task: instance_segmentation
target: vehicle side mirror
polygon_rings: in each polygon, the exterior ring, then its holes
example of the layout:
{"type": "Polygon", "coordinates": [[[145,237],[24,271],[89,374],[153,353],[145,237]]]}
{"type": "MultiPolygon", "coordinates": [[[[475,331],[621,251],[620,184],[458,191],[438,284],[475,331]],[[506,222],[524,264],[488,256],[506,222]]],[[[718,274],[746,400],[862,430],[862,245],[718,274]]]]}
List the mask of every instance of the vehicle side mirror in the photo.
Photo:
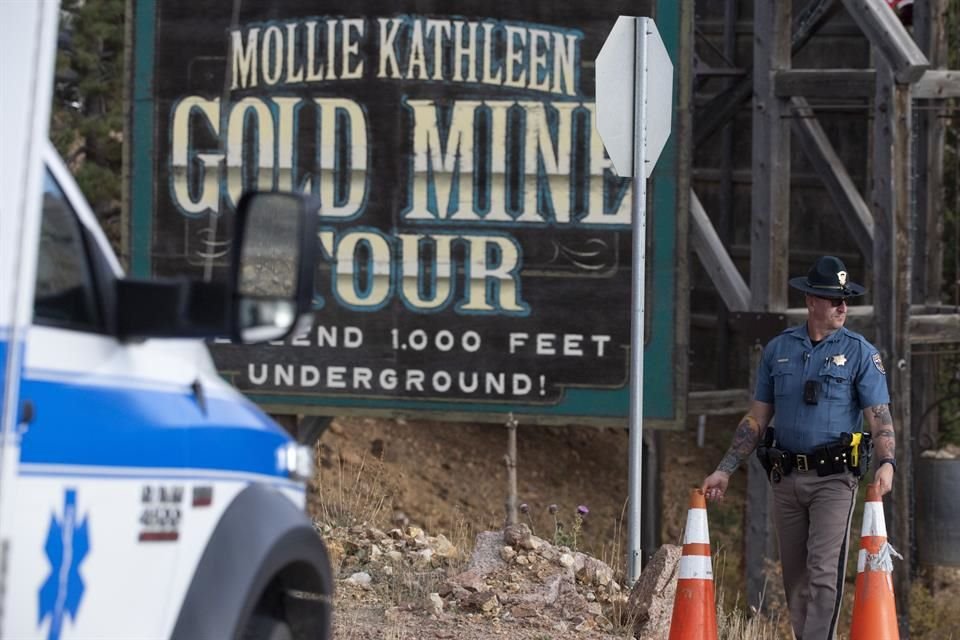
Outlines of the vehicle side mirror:
{"type": "Polygon", "coordinates": [[[305,331],[311,323],[316,251],[317,207],[309,197],[301,194],[270,192],[252,192],[244,195],[238,203],[236,232],[233,241],[233,258],[231,280],[234,286],[230,336],[234,342],[251,343],[283,339],[297,328],[305,331]]]}

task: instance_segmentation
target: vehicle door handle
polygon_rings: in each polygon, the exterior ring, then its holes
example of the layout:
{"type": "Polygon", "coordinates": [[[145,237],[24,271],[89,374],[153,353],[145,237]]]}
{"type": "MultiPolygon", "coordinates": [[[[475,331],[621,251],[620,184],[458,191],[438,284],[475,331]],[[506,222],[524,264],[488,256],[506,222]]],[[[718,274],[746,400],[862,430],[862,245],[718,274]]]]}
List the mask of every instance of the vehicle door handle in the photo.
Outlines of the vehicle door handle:
{"type": "Polygon", "coordinates": [[[207,403],[203,386],[200,380],[196,379],[190,386],[197,404],[202,413],[206,415],[207,411],[207,403]]]}
{"type": "Polygon", "coordinates": [[[34,420],[35,414],[35,407],[33,401],[26,399],[22,401],[17,422],[17,432],[19,436],[22,436],[27,430],[30,423],[34,420]]]}

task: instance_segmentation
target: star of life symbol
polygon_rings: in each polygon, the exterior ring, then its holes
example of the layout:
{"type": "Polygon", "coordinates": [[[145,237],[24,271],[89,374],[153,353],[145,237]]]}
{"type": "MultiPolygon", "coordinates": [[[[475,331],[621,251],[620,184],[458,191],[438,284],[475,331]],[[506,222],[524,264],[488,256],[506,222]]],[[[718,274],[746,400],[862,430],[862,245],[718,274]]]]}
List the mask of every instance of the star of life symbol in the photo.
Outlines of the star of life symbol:
{"type": "Polygon", "coordinates": [[[846,356],[843,354],[838,354],[831,357],[833,361],[837,366],[844,366],[847,360],[846,356]]]}
{"type": "Polygon", "coordinates": [[[838,281],[840,286],[846,286],[847,278],[847,271],[839,271],[837,274],[838,281]]]}
{"type": "Polygon", "coordinates": [[[38,626],[43,624],[44,620],[49,617],[50,621],[48,640],[59,640],[65,615],[69,615],[75,622],[85,586],[79,572],[80,566],[90,550],[87,517],[79,522],[76,503],[76,489],[66,489],[64,499],[64,506],[62,516],[52,515],[45,545],[45,551],[51,565],[50,575],[39,590],[39,615],[38,626]]]}

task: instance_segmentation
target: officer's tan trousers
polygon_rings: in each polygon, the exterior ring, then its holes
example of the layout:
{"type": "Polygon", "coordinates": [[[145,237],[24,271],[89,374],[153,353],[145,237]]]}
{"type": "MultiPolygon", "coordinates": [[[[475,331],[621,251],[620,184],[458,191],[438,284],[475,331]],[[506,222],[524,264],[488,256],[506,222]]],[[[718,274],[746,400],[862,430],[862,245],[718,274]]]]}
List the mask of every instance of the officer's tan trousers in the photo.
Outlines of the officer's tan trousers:
{"type": "Polygon", "coordinates": [[[857,479],[849,472],[820,477],[813,470],[805,472],[795,471],[773,484],[774,518],[778,535],[785,591],[794,633],[798,640],[832,640],[835,636],[842,596],[850,527],[857,487],[857,479]]]}

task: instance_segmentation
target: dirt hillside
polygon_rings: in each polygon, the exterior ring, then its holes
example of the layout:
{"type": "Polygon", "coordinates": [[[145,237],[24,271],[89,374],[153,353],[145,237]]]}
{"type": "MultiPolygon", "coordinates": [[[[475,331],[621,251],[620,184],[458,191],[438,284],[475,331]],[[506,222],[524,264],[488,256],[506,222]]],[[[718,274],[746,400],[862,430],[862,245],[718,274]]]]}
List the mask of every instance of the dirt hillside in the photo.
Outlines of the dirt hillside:
{"type": "MultiPolygon", "coordinates": [[[[343,418],[335,420],[318,442],[319,479],[328,499],[337,488],[353,485],[358,474],[365,477],[370,488],[383,503],[379,518],[390,522],[414,524],[432,532],[449,532],[466,527],[470,533],[503,528],[507,490],[507,472],[504,461],[507,445],[507,429],[489,424],[425,422],[343,418]]],[[[517,431],[518,501],[528,505],[529,513],[520,517],[541,537],[553,538],[558,525],[566,535],[579,505],[589,508],[577,543],[581,549],[608,560],[625,535],[628,470],[628,434],[625,429],[586,427],[547,427],[521,424],[517,431]],[[556,519],[550,512],[550,505],[556,505],[556,519]]],[[[663,515],[663,542],[679,542],[689,488],[697,485],[722,454],[729,437],[730,419],[710,424],[705,448],[697,448],[695,431],[661,432],[664,486],[663,515]]]]}
{"type": "MultiPolygon", "coordinates": [[[[317,444],[318,474],[311,507],[320,520],[358,528],[371,523],[383,528],[416,526],[433,535],[442,534],[468,553],[478,532],[502,529],[505,523],[507,430],[499,425],[349,418],[335,420],[317,444]]],[[[521,426],[518,430],[518,499],[527,509],[520,517],[539,538],[587,553],[621,573],[625,548],[628,465],[628,432],[623,428],[521,426]],[[588,511],[576,526],[578,506],[588,511]]],[[[686,515],[687,495],[720,458],[729,438],[730,419],[709,424],[705,448],[697,448],[695,429],[660,435],[663,476],[662,542],[679,544],[686,515]]],[[[395,612],[391,623],[382,618],[390,603],[378,602],[374,592],[359,592],[349,584],[338,592],[338,637],[359,638],[445,637],[403,633],[407,625],[425,625],[425,617],[405,621],[395,612]],[[365,620],[379,630],[364,636],[365,620]]],[[[738,519],[742,502],[735,488],[728,503],[711,511],[711,519],[738,519]]],[[[739,544],[719,538],[713,545],[733,568],[739,565],[739,544]]],[[[459,637],[491,638],[500,635],[480,618],[475,636],[461,629],[459,637]]],[[[337,568],[342,581],[358,567],[341,565],[337,568]]],[[[504,630],[506,637],[521,637],[518,626],[504,630]]],[[[542,638],[566,637],[550,629],[542,638]]],[[[570,637],[586,638],[581,631],[570,637]]]]}
{"type": "MultiPolygon", "coordinates": [[[[512,556],[479,587],[498,593],[499,599],[478,601],[479,594],[462,591],[463,575],[480,533],[503,530],[507,491],[506,428],[495,425],[349,418],[335,420],[317,443],[317,476],[311,491],[310,508],[330,548],[336,573],[335,638],[350,640],[443,638],[541,640],[611,640],[631,637],[632,624],[615,592],[584,579],[579,570],[588,556],[606,564],[625,591],[623,571],[626,525],[628,432],[618,428],[523,426],[518,427],[518,499],[528,507],[520,519],[544,545],[538,551],[515,546],[523,562],[512,556]],[[530,614],[524,599],[541,599],[535,583],[554,585],[553,602],[563,603],[556,590],[567,587],[571,601],[530,614]],[[575,582],[560,582],[555,572],[566,548],[578,572],[575,582]],[[576,514],[581,505],[587,513],[578,520],[576,514]],[[382,561],[392,554],[398,564],[382,561]]],[[[723,611],[740,611],[739,620],[721,620],[721,638],[789,638],[779,578],[773,562],[765,599],[770,619],[752,618],[750,634],[738,626],[750,617],[743,609],[742,549],[743,513],[746,473],[736,473],[724,501],[707,507],[718,592],[723,611]]],[[[660,432],[662,511],[661,543],[680,544],[689,493],[715,465],[727,447],[736,416],[709,420],[703,447],[698,446],[695,424],[679,432],[660,432]]],[[[911,637],[933,640],[953,639],[960,624],[960,612],[953,604],[960,593],[960,569],[938,568],[924,571],[911,593],[911,637]]],[[[839,637],[849,626],[857,554],[851,552],[839,637]]],[[[851,549],[859,548],[859,509],[851,530],[851,549]]]]}

